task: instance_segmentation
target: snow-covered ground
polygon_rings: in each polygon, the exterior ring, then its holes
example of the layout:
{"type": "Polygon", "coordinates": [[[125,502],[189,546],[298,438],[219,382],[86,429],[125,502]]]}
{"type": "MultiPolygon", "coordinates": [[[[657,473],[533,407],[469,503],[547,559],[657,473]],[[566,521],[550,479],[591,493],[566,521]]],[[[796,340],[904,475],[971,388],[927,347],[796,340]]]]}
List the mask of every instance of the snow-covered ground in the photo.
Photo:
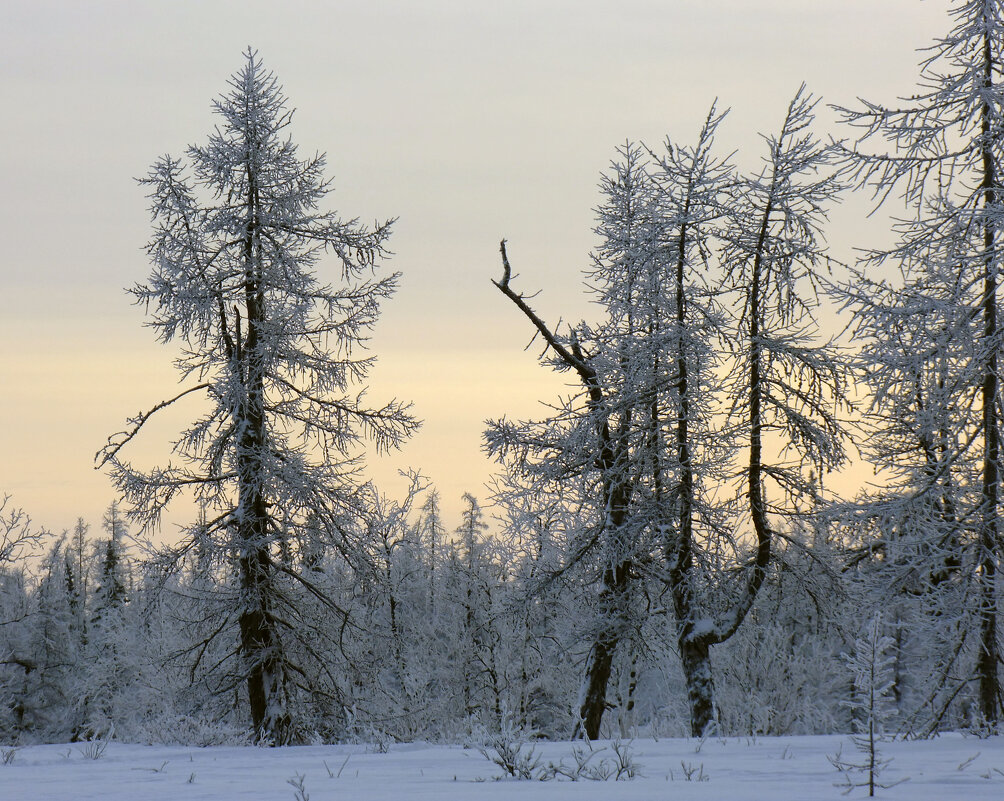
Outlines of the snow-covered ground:
{"type": "MultiPolygon", "coordinates": [[[[843,791],[834,785],[841,777],[826,758],[842,748],[843,758],[859,758],[847,737],[755,738],[634,740],[631,749],[643,775],[629,781],[519,781],[511,779],[494,780],[502,771],[474,749],[422,744],[391,745],[385,754],[360,746],[313,746],[284,748],[143,746],[111,743],[97,759],[86,744],[32,746],[19,749],[10,760],[0,760],[0,800],[5,801],[61,801],[93,799],[104,801],[284,801],[342,801],[465,801],[469,799],[669,800],[709,799],[782,801],[840,799],[843,791]],[[300,782],[300,790],[287,782],[300,782]]],[[[1004,737],[981,739],[952,734],[929,741],[882,743],[882,755],[893,760],[881,777],[883,782],[908,781],[876,792],[877,798],[916,801],[977,801],[1004,798],[1004,737]]],[[[572,743],[548,743],[536,746],[544,762],[570,762],[572,743]]],[[[854,789],[849,798],[867,797],[867,789],[854,789]]],[[[611,756],[609,749],[596,758],[611,756]]]]}

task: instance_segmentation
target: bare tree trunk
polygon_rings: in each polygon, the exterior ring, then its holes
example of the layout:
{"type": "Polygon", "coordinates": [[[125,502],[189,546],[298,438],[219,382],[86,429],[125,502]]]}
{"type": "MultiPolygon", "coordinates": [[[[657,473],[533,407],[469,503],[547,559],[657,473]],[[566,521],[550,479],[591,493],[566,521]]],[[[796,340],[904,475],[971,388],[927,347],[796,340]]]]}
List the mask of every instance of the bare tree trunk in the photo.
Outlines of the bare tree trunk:
{"type": "MultiPolygon", "coordinates": [[[[977,667],[979,686],[979,704],[982,717],[987,723],[996,723],[999,719],[1002,697],[999,669],[1001,657],[998,639],[996,578],[999,544],[1000,434],[997,410],[999,383],[997,352],[1001,345],[997,314],[997,258],[995,254],[995,224],[990,218],[993,205],[1002,201],[996,195],[998,191],[994,160],[989,144],[992,111],[984,98],[982,106],[983,220],[985,261],[983,307],[984,328],[983,345],[987,352],[982,387],[984,454],[982,495],[983,509],[980,524],[979,614],[980,622],[980,645],[977,667]]],[[[992,86],[993,66],[990,32],[988,25],[984,33],[984,97],[989,93],[992,86]]]]}
{"type": "Polygon", "coordinates": [[[276,745],[289,744],[291,737],[291,723],[287,708],[285,664],[276,638],[268,601],[268,585],[271,581],[271,563],[266,552],[259,549],[240,560],[241,582],[248,606],[240,616],[241,651],[248,669],[247,687],[253,725],[257,739],[276,745]]]}
{"type": "Polygon", "coordinates": [[[706,639],[681,637],[680,655],[687,686],[691,718],[691,734],[695,737],[702,737],[708,735],[716,721],[714,698],[714,688],[709,645],[706,639]]]}
{"type": "Polygon", "coordinates": [[[269,516],[258,478],[260,467],[260,451],[256,441],[261,434],[255,423],[262,418],[252,413],[248,417],[239,460],[239,497],[237,533],[239,552],[240,585],[243,597],[243,609],[239,618],[241,653],[247,672],[247,687],[253,727],[258,740],[278,745],[288,744],[291,735],[286,696],[286,669],[271,610],[274,574],[269,547],[269,516]]]}
{"type": "Polygon", "coordinates": [[[590,740],[598,739],[603,715],[606,708],[606,692],[616,651],[624,629],[630,562],[625,561],[615,566],[608,566],[604,572],[604,585],[600,595],[600,605],[603,622],[600,632],[594,639],[587,658],[579,693],[578,705],[579,720],[576,724],[573,739],[581,735],[590,740]]]}
{"type": "Polygon", "coordinates": [[[236,381],[243,386],[244,395],[237,411],[239,430],[237,466],[238,480],[237,537],[241,586],[244,606],[239,621],[241,636],[241,653],[247,672],[247,687],[253,725],[257,739],[277,745],[287,744],[291,737],[291,725],[286,694],[286,666],[271,610],[274,574],[270,551],[270,519],[263,484],[265,441],[264,368],[261,351],[260,328],[265,318],[264,297],[260,282],[259,245],[257,241],[259,221],[257,176],[250,160],[247,165],[249,215],[244,247],[245,269],[244,281],[247,333],[242,345],[239,316],[237,320],[236,352],[232,361],[237,372],[236,381]]]}
{"type": "Polygon", "coordinates": [[[579,697],[579,713],[580,719],[577,723],[573,735],[573,739],[583,736],[590,741],[598,738],[606,702],[605,695],[618,638],[615,635],[597,638],[593,643],[588,655],[579,697]]]}
{"type": "MultiPolygon", "coordinates": [[[[688,363],[684,345],[684,331],[687,324],[685,286],[685,268],[688,228],[685,221],[681,226],[675,277],[677,338],[676,353],[678,417],[676,431],[676,443],[680,474],[676,536],[667,549],[667,559],[677,627],[677,639],[688,696],[691,720],[691,735],[697,737],[705,735],[715,720],[715,713],[709,643],[703,638],[694,636],[697,611],[693,586],[693,533],[694,477],[689,428],[691,412],[688,363]]],[[[690,195],[689,186],[683,218],[689,214],[690,195]]]]}

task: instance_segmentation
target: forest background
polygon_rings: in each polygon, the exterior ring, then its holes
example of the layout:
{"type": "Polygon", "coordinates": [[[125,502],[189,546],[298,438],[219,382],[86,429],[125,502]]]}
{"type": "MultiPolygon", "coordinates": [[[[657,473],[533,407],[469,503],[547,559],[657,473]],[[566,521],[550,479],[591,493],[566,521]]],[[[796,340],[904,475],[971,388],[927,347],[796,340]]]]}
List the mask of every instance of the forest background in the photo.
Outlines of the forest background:
{"type": "MultiPolygon", "coordinates": [[[[136,416],[98,453],[126,502],[106,506],[98,540],[82,516],[55,541],[3,501],[4,727],[13,738],[255,741],[272,744],[352,738],[498,740],[497,752],[521,737],[675,731],[773,733],[857,730],[870,757],[885,726],[918,737],[949,728],[993,732],[1004,700],[999,679],[1000,525],[998,314],[1001,6],[993,0],[953,3],[958,25],[934,51],[949,74],[928,69],[917,111],[831,111],[799,87],[782,120],[741,141],[733,164],[721,106],[712,105],[697,140],[672,132],[663,156],[627,141],[604,176],[586,282],[603,311],[597,324],[555,324],[537,279],[516,278],[504,239],[493,285],[521,312],[523,327],[492,324],[458,278],[475,276],[471,262],[435,259],[385,341],[366,339],[396,277],[365,277],[385,259],[389,226],[347,223],[313,209],[328,190],[322,158],[303,161],[281,140],[291,119],[283,91],[253,47],[213,108],[219,116],[205,147],[189,147],[196,190],[171,156],[160,157],[142,179],[153,213],[151,277],[131,289],[163,340],[187,345],[177,364],[201,382],[174,398],[163,430],[136,416]],[[437,439],[426,475],[387,481],[388,456],[369,485],[344,468],[360,430],[393,451],[415,425],[396,401],[376,414],[358,411],[365,399],[330,401],[368,372],[352,363],[362,341],[390,351],[394,335],[410,339],[403,358],[425,377],[448,420],[477,405],[470,381],[448,381],[435,367],[463,352],[487,371],[474,385],[503,404],[485,432],[486,447],[506,469],[483,503],[465,493],[454,525],[438,471],[476,474],[437,439]],[[900,226],[901,248],[868,263],[902,268],[900,279],[855,273],[825,250],[830,205],[852,181],[877,183],[880,196],[903,190],[918,219],[900,226]],[[578,379],[539,422],[517,422],[523,411],[496,388],[532,384],[534,398],[549,398],[546,382],[521,380],[502,343],[527,340],[527,328],[538,335],[545,363],[578,379]],[[187,466],[152,470],[143,463],[165,445],[123,456],[137,435],[176,430],[174,402],[204,391],[211,415],[184,434],[176,449],[187,466]],[[841,353],[816,336],[814,291],[823,287],[854,314],[861,354],[841,353]],[[828,478],[833,467],[863,472],[849,435],[868,408],[857,442],[877,473],[878,492],[851,504],[829,503],[855,483],[828,478]],[[159,528],[166,500],[194,486],[202,506],[177,540],[159,528]],[[814,128],[813,111],[840,114],[874,137],[839,145],[814,128]],[[338,257],[345,291],[315,283],[315,246],[338,257]],[[36,539],[47,549],[34,574],[15,562],[36,539]],[[438,331],[457,351],[415,343],[412,331],[438,331]],[[157,549],[138,556],[125,545],[135,535],[155,535],[157,549]],[[907,149],[892,159],[868,149],[884,137],[907,149]],[[452,318],[435,312],[444,294],[438,281],[450,282],[452,318]]],[[[481,185],[457,145],[410,186],[425,199],[447,192],[433,180],[452,173],[544,220],[541,164],[526,185],[510,169],[481,185]]],[[[485,91],[449,105],[453,113],[515,125],[539,158],[558,129],[504,90],[501,103],[485,91]]],[[[595,317],[571,277],[546,268],[563,318],[595,317]]],[[[492,213],[459,184],[446,227],[471,232],[492,213]]],[[[87,407],[70,375],[49,392],[54,422],[87,407]]],[[[564,261],[530,235],[516,265],[564,261]]],[[[647,87],[658,62],[641,60],[632,88],[647,87]]],[[[854,238],[870,227],[860,196],[843,207],[859,214],[854,238]]],[[[458,119],[444,113],[440,140],[457,144],[458,119]]],[[[402,140],[422,142],[408,118],[390,127],[402,140]]],[[[818,312],[824,333],[842,326],[831,308],[818,312]]],[[[60,356],[74,362],[75,332],[63,334],[60,356]]],[[[477,167],[500,163],[478,140],[477,167]]],[[[362,127],[365,108],[335,106],[362,127]]],[[[601,86],[615,66],[593,59],[601,86]]],[[[71,285],[74,305],[88,307],[87,292],[71,285]]],[[[558,151],[579,139],[570,131],[555,139],[558,151]]],[[[592,130],[592,107],[573,129],[592,130]]],[[[750,86],[760,112],[771,99],[750,86]]],[[[85,208],[104,208],[85,191],[85,208]]]]}

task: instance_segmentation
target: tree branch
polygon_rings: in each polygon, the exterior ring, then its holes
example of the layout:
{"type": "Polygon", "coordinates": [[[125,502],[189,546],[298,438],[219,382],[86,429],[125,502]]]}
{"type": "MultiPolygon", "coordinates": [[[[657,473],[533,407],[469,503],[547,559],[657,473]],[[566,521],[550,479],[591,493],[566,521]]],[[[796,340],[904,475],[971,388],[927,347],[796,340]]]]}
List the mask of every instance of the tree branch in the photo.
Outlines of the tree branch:
{"type": "Polygon", "coordinates": [[[206,382],[194,386],[183,391],[171,399],[160,402],[148,411],[128,421],[134,425],[130,430],[119,432],[108,437],[107,445],[97,452],[95,456],[95,469],[100,469],[109,461],[115,458],[118,452],[137,435],[145,423],[158,411],[171,405],[185,396],[199,390],[211,388],[211,383],[206,382]]]}

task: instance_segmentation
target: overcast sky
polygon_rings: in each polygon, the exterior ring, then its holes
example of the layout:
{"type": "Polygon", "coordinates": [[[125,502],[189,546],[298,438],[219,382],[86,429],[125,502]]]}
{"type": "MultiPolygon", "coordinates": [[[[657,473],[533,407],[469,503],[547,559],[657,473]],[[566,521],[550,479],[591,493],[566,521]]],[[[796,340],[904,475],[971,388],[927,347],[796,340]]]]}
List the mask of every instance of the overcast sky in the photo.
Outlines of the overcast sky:
{"type": "MultiPolygon", "coordinates": [[[[114,495],[106,476],[92,469],[93,454],[127,417],[174,393],[173,350],[156,343],[122,289],[149,274],[142,247],[149,233],[148,203],[136,181],[158,156],[204,140],[214,121],[210,106],[251,44],[280,79],[296,112],[291,132],[304,153],[326,151],[335,189],[328,202],[345,217],[397,218],[389,267],[403,272],[402,290],[387,306],[372,345],[380,360],[371,385],[373,398],[410,398],[426,426],[402,452],[373,466],[373,474],[393,492],[397,468],[418,467],[438,486],[453,519],[464,490],[483,496],[490,466],[479,451],[484,418],[534,415],[537,400],[553,399],[562,384],[535,365],[526,323],[489,282],[498,271],[497,241],[505,235],[524,290],[543,289],[535,305],[549,321],[590,314],[578,273],[587,263],[599,175],[626,138],[659,144],[667,134],[689,143],[713,99],[733,109],[722,131],[722,149],[740,149],[740,163],[753,164],[760,156],[757,132],[777,129],[789,100],[802,81],[827,102],[852,104],[857,96],[888,101],[913,90],[921,48],[947,29],[945,0],[599,0],[436,1],[86,0],[3,0],[0,10],[0,387],[0,494],[8,493],[40,524],[59,532],[80,516],[96,525],[114,495]]],[[[865,203],[851,202],[835,214],[830,242],[842,258],[881,235],[881,220],[864,221],[865,203]]],[[[187,417],[183,414],[159,427],[133,454],[139,463],[166,462],[169,437],[187,417]]],[[[824,109],[822,130],[834,130],[824,109]]]]}

